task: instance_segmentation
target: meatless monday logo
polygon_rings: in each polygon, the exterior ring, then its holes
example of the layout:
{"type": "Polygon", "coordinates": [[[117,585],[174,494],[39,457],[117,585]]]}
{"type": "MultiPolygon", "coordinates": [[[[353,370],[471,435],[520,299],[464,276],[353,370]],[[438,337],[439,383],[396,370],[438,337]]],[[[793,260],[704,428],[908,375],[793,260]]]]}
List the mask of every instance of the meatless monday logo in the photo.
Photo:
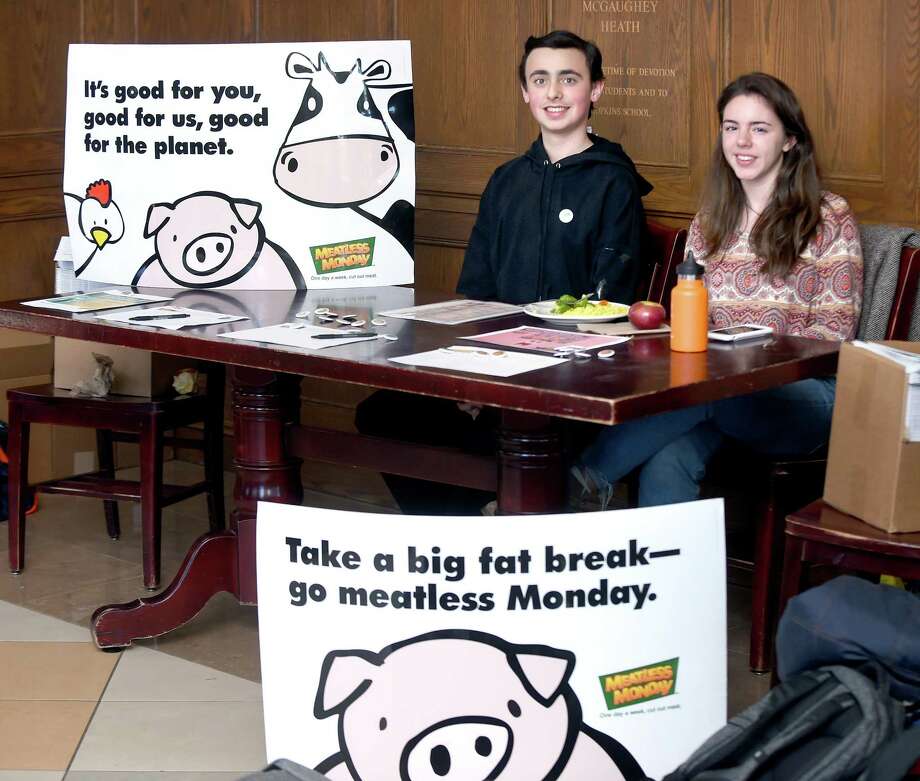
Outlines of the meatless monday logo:
{"type": "Polygon", "coordinates": [[[671,695],[675,693],[679,657],[653,664],[600,676],[599,678],[608,710],[610,710],[641,703],[671,695]]]}
{"type": "Polygon", "coordinates": [[[317,274],[324,274],[348,269],[372,266],[375,237],[360,239],[355,239],[344,242],[309,247],[317,274]]]}

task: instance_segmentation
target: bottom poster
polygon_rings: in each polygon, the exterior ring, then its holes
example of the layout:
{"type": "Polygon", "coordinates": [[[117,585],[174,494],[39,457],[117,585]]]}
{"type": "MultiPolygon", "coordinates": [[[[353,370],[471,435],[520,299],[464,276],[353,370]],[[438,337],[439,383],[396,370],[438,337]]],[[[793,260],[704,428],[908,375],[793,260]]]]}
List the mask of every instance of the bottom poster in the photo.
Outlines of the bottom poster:
{"type": "Polygon", "coordinates": [[[726,610],[723,506],[720,499],[646,509],[544,516],[435,518],[357,513],[260,503],[257,526],[259,617],[267,759],[289,758],[335,779],[418,781],[432,779],[604,779],[658,778],[673,769],[726,720],[726,610]]]}

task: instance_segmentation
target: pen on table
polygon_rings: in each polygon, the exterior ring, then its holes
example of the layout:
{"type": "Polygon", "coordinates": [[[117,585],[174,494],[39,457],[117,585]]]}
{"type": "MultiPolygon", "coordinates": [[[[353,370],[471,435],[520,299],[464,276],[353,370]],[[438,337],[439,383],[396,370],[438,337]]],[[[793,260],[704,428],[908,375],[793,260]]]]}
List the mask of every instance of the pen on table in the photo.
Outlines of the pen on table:
{"type": "Polygon", "coordinates": [[[161,320],[185,318],[191,317],[188,313],[179,313],[175,314],[149,315],[141,315],[130,317],[127,319],[132,322],[161,320]]]}
{"type": "Polygon", "coordinates": [[[338,333],[329,333],[315,334],[310,337],[313,339],[336,339],[355,338],[376,337],[379,335],[375,332],[342,332],[338,333]]]}

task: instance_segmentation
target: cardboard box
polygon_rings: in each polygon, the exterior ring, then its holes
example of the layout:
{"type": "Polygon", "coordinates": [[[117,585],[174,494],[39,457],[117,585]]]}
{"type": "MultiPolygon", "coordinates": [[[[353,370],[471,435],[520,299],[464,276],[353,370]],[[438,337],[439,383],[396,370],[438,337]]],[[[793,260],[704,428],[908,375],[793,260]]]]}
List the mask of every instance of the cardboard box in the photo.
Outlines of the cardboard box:
{"type": "MultiPolygon", "coordinates": [[[[9,329],[0,329],[0,419],[8,421],[8,406],[6,395],[7,389],[51,382],[52,352],[51,337],[43,335],[9,329]]],[[[29,463],[29,478],[35,482],[52,478],[52,428],[46,425],[33,425],[31,429],[29,463]]]]}
{"type": "MultiPolygon", "coordinates": [[[[846,343],[841,349],[824,495],[824,501],[887,532],[920,532],[920,442],[905,441],[905,413],[908,389],[907,377],[903,367],[890,359],[846,343]]],[[[882,342],[905,351],[920,355],[920,343],[900,342],[882,342]]]]}
{"type": "Polygon", "coordinates": [[[52,365],[52,337],[35,333],[0,328],[0,379],[29,378],[50,374],[52,365]]]}
{"type": "Polygon", "coordinates": [[[91,378],[96,368],[96,362],[93,356],[94,351],[113,358],[115,379],[111,393],[140,396],[155,396],[170,393],[174,375],[182,369],[194,365],[194,359],[166,355],[114,345],[88,342],[58,336],[54,343],[54,383],[57,388],[72,389],[77,382],[91,378]]]}
{"type": "Polygon", "coordinates": [[[51,470],[52,478],[56,479],[93,471],[97,468],[96,449],[96,437],[95,430],[90,428],[79,428],[59,426],[52,426],[52,459],[51,470]]]}

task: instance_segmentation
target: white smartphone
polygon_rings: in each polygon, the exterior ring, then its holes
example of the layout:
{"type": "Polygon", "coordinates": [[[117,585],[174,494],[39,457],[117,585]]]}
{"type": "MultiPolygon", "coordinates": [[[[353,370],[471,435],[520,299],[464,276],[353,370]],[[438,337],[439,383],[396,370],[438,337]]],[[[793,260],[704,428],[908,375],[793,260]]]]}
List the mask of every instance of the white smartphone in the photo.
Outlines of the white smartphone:
{"type": "Polygon", "coordinates": [[[730,342],[752,339],[771,335],[773,331],[772,327],[752,324],[744,324],[733,326],[710,330],[708,333],[708,338],[715,341],[730,342]]]}

